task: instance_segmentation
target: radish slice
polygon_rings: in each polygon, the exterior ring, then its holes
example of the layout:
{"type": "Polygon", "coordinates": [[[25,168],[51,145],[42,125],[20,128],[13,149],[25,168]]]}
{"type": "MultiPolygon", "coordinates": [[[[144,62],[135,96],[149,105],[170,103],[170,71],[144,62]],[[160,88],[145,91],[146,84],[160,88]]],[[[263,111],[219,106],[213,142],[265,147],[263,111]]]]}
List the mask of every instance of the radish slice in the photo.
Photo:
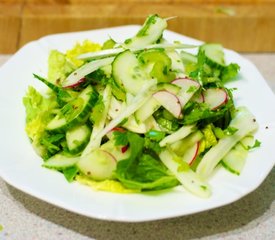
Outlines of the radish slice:
{"type": "Polygon", "coordinates": [[[78,86],[86,81],[86,78],[84,77],[80,79],[75,83],[68,86],[62,88],[73,88],[78,87],[78,86]]]}
{"type": "Polygon", "coordinates": [[[190,166],[196,158],[197,157],[200,144],[199,141],[195,143],[192,147],[187,149],[183,156],[183,160],[187,162],[190,166]]]}
{"type": "Polygon", "coordinates": [[[211,110],[214,110],[218,108],[224,104],[226,104],[228,100],[228,95],[226,91],[224,89],[220,88],[209,88],[203,92],[205,104],[206,102],[209,106],[211,110]]]}
{"type": "Polygon", "coordinates": [[[197,94],[195,94],[192,98],[193,101],[199,103],[203,103],[204,101],[204,95],[201,93],[197,94]]]}
{"type": "Polygon", "coordinates": [[[171,113],[174,117],[179,118],[181,117],[181,106],[179,98],[175,95],[167,91],[165,91],[161,90],[153,94],[153,96],[165,109],[171,113]]]}
{"type": "Polygon", "coordinates": [[[180,101],[182,107],[182,109],[185,105],[191,98],[200,87],[200,84],[197,82],[193,80],[186,78],[179,78],[172,81],[172,83],[181,87],[181,89],[179,93],[178,92],[178,97],[180,101]]]}

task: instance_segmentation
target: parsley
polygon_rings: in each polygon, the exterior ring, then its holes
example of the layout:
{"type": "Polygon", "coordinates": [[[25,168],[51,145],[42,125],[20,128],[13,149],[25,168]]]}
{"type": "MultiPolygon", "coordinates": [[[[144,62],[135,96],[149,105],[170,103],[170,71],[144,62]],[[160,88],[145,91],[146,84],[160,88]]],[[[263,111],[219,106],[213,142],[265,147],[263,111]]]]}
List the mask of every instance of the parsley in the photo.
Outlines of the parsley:
{"type": "Polygon", "coordinates": [[[261,146],[261,142],[260,141],[256,139],[254,145],[252,146],[248,146],[248,150],[250,150],[261,146]]]}
{"type": "Polygon", "coordinates": [[[103,85],[104,86],[108,84],[110,80],[111,79],[107,77],[105,73],[102,69],[99,69],[89,74],[85,77],[87,80],[86,82],[94,84],[99,84],[99,83],[103,85]]]}
{"type": "Polygon", "coordinates": [[[43,157],[45,160],[47,159],[58,152],[62,149],[63,140],[65,139],[65,134],[61,133],[55,134],[51,134],[47,132],[46,131],[40,140],[40,144],[45,148],[46,152],[43,157]]]}
{"type": "Polygon", "coordinates": [[[225,135],[229,136],[232,135],[238,131],[238,129],[233,127],[229,127],[227,128],[223,131],[225,135]]]}
{"type": "Polygon", "coordinates": [[[187,89],[187,93],[192,93],[196,92],[198,88],[195,86],[190,86],[188,90],[187,89]]]}
{"type": "Polygon", "coordinates": [[[186,125],[187,125],[199,122],[201,123],[204,122],[204,124],[207,124],[215,121],[223,117],[227,109],[225,108],[221,109],[218,111],[213,111],[209,108],[207,104],[203,103],[191,102],[188,104],[187,104],[185,110],[184,108],[184,113],[183,124],[186,125]]]}
{"type": "Polygon", "coordinates": [[[154,141],[150,140],[152,139],[146,138],[145,139],[144,144],[144,148],[148,150],[147,151],[152,153],[153,154],[159,154],[161,150],[161,148],[158,142],[154,141]]]}
{"type": "Polygon", "coordinates": [[[125,132],[121,131],[114,131],[113,134],[115,142],[115,146],[119,146],[120,145],[124,146],[128,145],[129,142],[126,130],[125,132]]]}
{"type": "Polygon", "coordinates": [[[65,177],[68,182],[72,182],[79,171],[79,170],[76,166],[72,166],[72,167],[67,168],[63,170],[63,173],[65,177]]]}
{"type": "Polygon", "coordinates": [[[217,86],[218,87],[223,86],[223,83],[230,80],[235,78],[238,74],[240,67],[239,65],[235,63],[231,63],[228,65],[221,66],[216,64],[213,64],[209,63],[209,60],[206,55],[204,51],[200,50],[197,56],[197,64],[188,67],[189,78],[190,77],[196,80],[197,80],[204,86],[211,84],[216,84],[217,86]]]}

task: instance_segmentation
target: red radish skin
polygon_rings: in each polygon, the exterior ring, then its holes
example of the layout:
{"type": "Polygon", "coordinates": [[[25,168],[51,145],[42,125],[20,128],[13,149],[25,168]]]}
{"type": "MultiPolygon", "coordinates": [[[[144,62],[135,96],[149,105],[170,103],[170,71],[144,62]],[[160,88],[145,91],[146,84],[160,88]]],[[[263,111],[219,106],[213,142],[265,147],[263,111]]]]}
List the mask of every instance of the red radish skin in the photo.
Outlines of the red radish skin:
{"type": "Polygon", "coordinates": [[[73,88],[78,87],[78,86],[86,81],[86,80],[85,76],[84,78],[79,79],[76,83],[63,87],[65,89],[69,88],[73,88]]]}
{"type": "Polygon", "coordinates": [[[191,148],[186,151],[189,151],[185,153],[183,157],[184,160],[191,166],[194,161],[196,158],[198,154],[199,150],[200,142],[198,142],[200,141],[196,142],[194,146],[191,147],[191,148]]]}
{"type": "Polygon", "coordinates": [[[190,86],[195,86],[199,88],[200,86],[200,84],[194,80],[193,80],[189,78],[185,77],[186,78],[178,78],[172,81],[171,83],[181,87],[185,89],[183,90],[188,90],[190,86]]]}
{"type": "Polygon", "coordinates": [[[206,100],[204,100],[204,96],[201,92],[200,94],[193,96],[192,99],[193,101],[198,103],[202,103],[206,100]]]}
{"type": "Polygon", "coordinates": [[[222,106],[223,105],[227,103],[228,99],[228,95],[226,91],[224,89],[220,88],[209,88],[203,92],[204,98],[204,102],[209,105],[209,106],[211,110],[215,110],[222,106]]]}
{"type": "Polygon", "coordinates": [[[128,150],[129,146],[127,145],[126,145],[121,148],[121,152],[124,153],[128,150]]]}
{"type": "Polygon", "coordinates": [[[113,128],[110,132],[118,131],[120,132],[124,132],[127,131],[123,128],[119,127],[114,127],[116,128],[113,128]]]}
{"type": "Polygon", "coordinates": [[[179,118],[182,116],[181,111],[182,108],[180,102],[179,98],[177,96],[170,92],[168,91],[162,90],[153,94],[153,96],[165,109],[171,113],[174,117],[179,118]]]}
{"type": "Polygon", "coordinates": [[[197,145],[196,151],[193,158],[188,164],[191,166],[193,162],[194,162],[197,157],[199,151],[200,143],[201,142],[197,142],[196,147],[197,145]]]}

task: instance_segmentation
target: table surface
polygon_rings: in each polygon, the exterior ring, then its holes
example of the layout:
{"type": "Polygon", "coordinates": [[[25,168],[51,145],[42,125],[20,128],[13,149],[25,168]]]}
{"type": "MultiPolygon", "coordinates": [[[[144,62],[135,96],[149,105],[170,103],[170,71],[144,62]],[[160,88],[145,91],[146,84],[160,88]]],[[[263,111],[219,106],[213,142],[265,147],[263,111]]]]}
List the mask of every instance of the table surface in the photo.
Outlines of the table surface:
{"type": "MultiPolygon", "coordinates": [[[[259,188],[245,197],[229,205],[205,212],[193,215],[158,221],[139,223],[129,223],[109,222],[88,218],[59,208],[37,199],[22,192],[7,184],[0,177],[0,240],[45,240],[43,239],[60,240],[115,239],[182,239],[228,239],[232,240],[243,239],[248,239],[271,240],[275,239],[275,167],[259,188]]],[[[241,54],[245,57],[251,60],[258,68],[275,93],[275,54],[263,53],[265,54],[241,54]]],[[[0,65],[9,59],[11,55],[0,55],[0,65]]]]}

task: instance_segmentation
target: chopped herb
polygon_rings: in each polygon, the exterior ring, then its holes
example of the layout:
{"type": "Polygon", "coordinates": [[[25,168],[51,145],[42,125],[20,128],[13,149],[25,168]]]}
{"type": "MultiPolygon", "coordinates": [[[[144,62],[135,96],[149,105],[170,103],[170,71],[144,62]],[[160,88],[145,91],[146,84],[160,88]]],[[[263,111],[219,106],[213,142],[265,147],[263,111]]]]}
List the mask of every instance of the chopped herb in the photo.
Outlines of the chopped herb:
{"type": "Polygon", "coordinates": [[[79,171],[79,170],[76,166],[72,166],[72,167],[67,168],[63,170],[63,173],[68,182],[72,182],[79,171]]]}
{"type": "Polygon", "coordinates": [[[145,22],[143,26],[139,31],[136,36],[139,37],[141,37],[147,35],[148,30],[151,24],[152,25],[156,23],[156,17],[157,19],[158,15],[152,15],[148,17],[145,22]]]}
{"type": "Polygon", "coordinates": [[[196,92],[198,88],[195,86],[190,86],[188,90],[187,89],[187,93],[191,93],[196,92]]]}
{"type": "Polygon", "coordinates": [[[115,146],[119,146],[120,145],[124,146],[128,145],[129,141],[127,136],[127,132],[125,131],[126,132],[118,131],[114,131],[113,133],[115,142],[115,146]]]}
{"type": "Polygon", "coordinates": [[[238,131],[238,129],[233,127],[229,127],[227,128],[223,131],[225,135],[229,136],[232,135],[238,131]]]}
{"type": "Polygon", "coordinates": [[[252,146],[248,146],[248,150],[250,150],[261,146],[261,142],[260,141],[256,139],[254,145],[252,146]]]}

